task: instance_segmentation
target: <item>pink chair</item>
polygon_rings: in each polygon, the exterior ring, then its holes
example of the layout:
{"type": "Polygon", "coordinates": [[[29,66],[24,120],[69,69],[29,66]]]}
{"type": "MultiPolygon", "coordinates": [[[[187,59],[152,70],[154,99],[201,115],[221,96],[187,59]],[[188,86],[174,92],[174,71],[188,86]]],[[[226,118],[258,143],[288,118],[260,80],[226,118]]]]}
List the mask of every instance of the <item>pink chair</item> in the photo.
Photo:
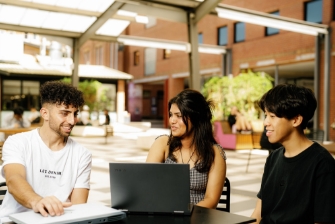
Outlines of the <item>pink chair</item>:
{"type": "Polygon", "coordinates": [[[237,135],[235,134],[224,134],[222,126],[221,121],[215,121],[214,124],[214,137],[218,144],[219,144],[225,149],[231,149],[235,150],[236,149],[236,145],[237,135]]]}

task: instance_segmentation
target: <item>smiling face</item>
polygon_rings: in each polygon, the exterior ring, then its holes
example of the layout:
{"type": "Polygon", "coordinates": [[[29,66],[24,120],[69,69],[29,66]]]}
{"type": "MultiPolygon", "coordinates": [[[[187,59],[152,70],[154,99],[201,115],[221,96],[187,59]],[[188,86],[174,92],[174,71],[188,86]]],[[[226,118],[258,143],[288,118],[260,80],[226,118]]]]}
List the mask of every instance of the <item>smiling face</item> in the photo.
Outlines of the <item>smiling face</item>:
{"type": "Polygon", "coordinates": [[[69,106],[62,104],[60,105],[50,104],[47,106],[49,113],[49,128],[62,137],[68,137],[70,134],[74,125],[77,123],[78,119],[77,117],[79,110],[71,105],[69,106]]]}
{"type": "Polygon", "coordinates": [[[187,131],[187,128],[183,120],[182,115],[177,105],[176,104],[172,104],[170,109],[169,116],[169,123],[171,127],[171,131],[172,135],[176,137],[180,137],[184,135],[187,131]]]}
{"type": "Polygon", "coordinates": [[[275,114],[265,110],[265,117],[264,124],[266,131],[266,135],[268,138],[269,142],[274,143],[282,143],[282,144],[289,139],[291,135],[294,130],[294,120],[287,120],[289,119],[282,117],[284,118],[277,117],[275,114]]]}

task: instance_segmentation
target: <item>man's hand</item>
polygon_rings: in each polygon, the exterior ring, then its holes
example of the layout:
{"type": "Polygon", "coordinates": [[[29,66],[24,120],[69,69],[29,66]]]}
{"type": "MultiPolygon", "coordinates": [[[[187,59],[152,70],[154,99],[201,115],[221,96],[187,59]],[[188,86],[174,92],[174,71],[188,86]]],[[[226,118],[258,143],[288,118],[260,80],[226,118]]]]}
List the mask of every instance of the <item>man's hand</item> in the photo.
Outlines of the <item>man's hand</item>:
{"type": "Polygon", "coordinates": [[[36,202],[31,204],[31,206],[34,211],[35,212],[39,212],[42,216],[47,217],[49,213],[50,216],[59,216],[64,214],[64,209],[65,207],[69,207],[73,204],[70,202],[62,202],[58,200],[55,196],[50,196],[42,198],[40,200],[36,202]]]}

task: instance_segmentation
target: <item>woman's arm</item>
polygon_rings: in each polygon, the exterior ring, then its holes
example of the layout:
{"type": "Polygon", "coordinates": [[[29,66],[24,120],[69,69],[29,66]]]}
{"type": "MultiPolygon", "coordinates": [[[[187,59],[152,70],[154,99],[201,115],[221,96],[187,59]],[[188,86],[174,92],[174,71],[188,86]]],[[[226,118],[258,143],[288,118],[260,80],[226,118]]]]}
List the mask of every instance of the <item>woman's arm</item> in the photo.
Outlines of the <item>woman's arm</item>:
{"type": "Polygon", "coordinates": [[[167,144],[168,140],[169,137],[164,135],[156,138],[149,151],[146,161],[148,163],[163,163],[166,159],[167,158],[169,149],[167,144]]]}
{"type": "Polygon", "coordinates": [[[204,200],[201,201],[196,205],[209,208],[216,208],[222,193],[223,188],[226,176],[226,162],[224,158],[222,156],[220,152],[221,149],[217,147],[219,146],[214,146],[215,157],[208,176],[208,181],[205,195],[204,200]]]}

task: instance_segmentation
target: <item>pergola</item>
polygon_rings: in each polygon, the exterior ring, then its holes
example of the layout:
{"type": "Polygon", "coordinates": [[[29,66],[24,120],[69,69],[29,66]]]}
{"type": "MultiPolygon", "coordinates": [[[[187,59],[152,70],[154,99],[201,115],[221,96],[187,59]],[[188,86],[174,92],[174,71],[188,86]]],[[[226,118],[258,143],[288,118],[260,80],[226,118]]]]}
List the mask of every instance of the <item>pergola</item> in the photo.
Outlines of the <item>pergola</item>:
{"type": "MultiPolygon", "coordinates": [[[[79,80],[78,74],[79,48],[88,40],[114,41],[121,42],[126,45],[133,45],[186,51],[189,55],[190,88],[201,90],[200,81],[199,52],[219,54],[226,54],[226,48],[214,45],[204,45],[198,44],[198,37],[197,24],[205,15],[209,14],[228,19],[270,27],[316,36],[316,50],[314,79],[315,93],[318,100],[319,78],[318,74],[320,58],[320,39],[322,34],[325,39],[324,52],[325,56],[324,71],[324,123],[329,124],[330,45],[330,28],[325,25],[312,23],[226,5],[220,4],[221,0],[101,0],[4,0],[0,0],[0,29],[19,31],[40,34],[73,38],[73,55],[74,67],[72,75],[72,83],[76,86],[79,80]],[[141,16],[150,16],[165,20],[187,24],[188,34],[188,42],[179,42],[168,40],[144,38],[112,33],[108,32],[115,29],[116,21],[125,24],[141,18],[141,16]],[[120,11],[134,13],[126,15],[118,12],[120,11]]],[[[325,139],[328,140],[329,126],[324,125],[325,139]]],[[[228,60],[227,69],[231,68],[231,60],[228,60]]],[[[318,122],[316,113],[314,124],[318,122]]]]}

